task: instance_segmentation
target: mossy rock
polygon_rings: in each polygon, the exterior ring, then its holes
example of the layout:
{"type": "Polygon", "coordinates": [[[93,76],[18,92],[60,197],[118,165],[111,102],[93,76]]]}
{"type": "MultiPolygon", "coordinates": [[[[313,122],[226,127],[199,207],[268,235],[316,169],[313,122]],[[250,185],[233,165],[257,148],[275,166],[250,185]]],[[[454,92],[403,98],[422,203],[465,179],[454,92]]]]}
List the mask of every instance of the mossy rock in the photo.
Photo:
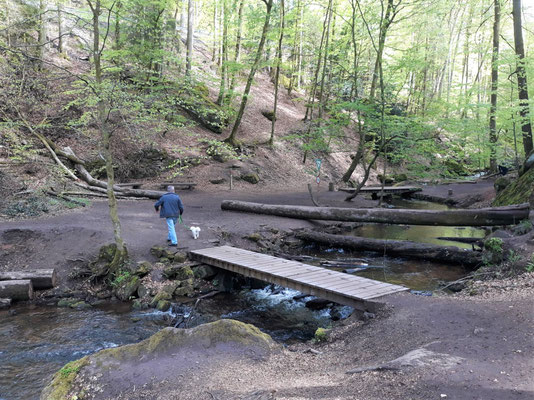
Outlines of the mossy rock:
{"type": "Polygon", "coordinates": [[[159,246],[153,246],[150,250],[150,252],[154,257],[159,258],[163,257],[167,249],[163,247],[159,246]]]}
{"type": "Polygon", "coordinates": [[[74,382],[80,370],[87,365],[89,361],[88,356],[78,359],[67,364],[56,373],[55,374],[50,384],[48,385],[42,390],[40,398],[42,400],[62,400],[72,398],[68,396],[72,388],[74,382]]]}
{"type": "Polygon", "coordinates": [[[252,184],[256,184],[259,183],[260,179],[258,175],[258,174],[251,172],[247,173],[245,173],[240,176],[241,180],[243,180],[252,184]]]}
{"type": "Polygon", "coordinates": [[[159,301],[164,300],[170,300],[172,297],[173,296],[165,291],[161,291],[156,294],[156,296],[151,300],[150,305],[152,307],[156,307],[159,301]]]}
{"type": "Polygon", "coordinates": [[[464,164],[459,161],[456,160],[451,158],[449,158],[445,160],[444,159],[443,163],[447,170],[451,175],[463,176],[468,175],[468,170],[466,169],[464,164]]]}
{"type": "Polygon", "coordinates": [[[151,263],[147,261],[141,261],[134,267],[132,273],[141,278],[147,275],[152,271],[153,267],[151,263]]]}
{"type": "Polygon", "coordinates": [[[187,253],[183,252],[177,252],[173,253],[173,258],[172,258],[174,263],[183,263],[187,261],[188,257],[187,253]]]}
{"type": "Polygon", "coordinates": [[[123,301],[128,301],[137,294],[137,291],[140,285],[140,280],[139,276],[135,275],[125,275],[125,278],[121,280],[119,284],[115,287],[114,292],[115,296],[119,299],[123,301]]]}
{"type": "Polygon", "coordinates": [[[64,299],[60,299],[57,304],[58,307],[67,308],[72,308],[73,305],[78,303],[82,301],[81,299],[75,298],[62,298],[64,299]]]}
{"type": "Polygon", "coordinates": [[[511,180],[507,177],[502,176],[502,177],[497,178],[494,183],[494,187],[496,191],[496,193],[499,193],[507,187],[511,182],[511,180]]]}
{"type": "Polygon", "coordinates": [[[88,309],[92,308],[92,306],[84,301],[78,301],[70,306],[70,308],[77,310],[81,310],[88,309]]]}
{"type": "Polygon", "coordinates": [[[167,311],[171,307],[171,303],[167,300],[159,300],[157,304],[156,309],[163,312],[167,311]]]}
{"type": "Polygon", "coordinates": [[[149,308],[149,305],[146,303],[138,299],[136,299],[132,304],[132,308],[135,310],[143,310],[149,308]]]}
{"type": "Polygon", "coordinates": [[[154,289],[143,283],[140,283],[140,284],[137,290],[138,296],[141,298],[145,298],[150,296],[154,294],[154,289]]]}
{"type": "Polygon", "coordinates": [[[263,110],[262,109],[261,114],[270,121],[273,121],[273,118],[276,122],[276,117],[274,115],[274,111],[270,110],[263,110]]]}
{"type": "Polygon", "coordinates": [[[217,273],[217,271],[212,267],[208,265],[202,264],[202,265],[195,267],[192,268],[193,273],[195,278],[200,279],[205,279],[207,280],[213,278],[217,273]]]}
{"type": "Polygon", "coordinates": [[[161,290],[167,293],[172,296],[172,295],[177,287],[180,286],[180,282],[173,282],[163,286],[163,287],[161,290]]]}
{"type": "Polygon", "coordinates": [[[401,173],[399,174],[394,174],[393,176],[393,180],[397,183],[407,181],[408,179],[407,175],[405,173],[401,173]]]}
{"type": "Polygon", "coordinates": [[[97,259],[89,263],[89,268],[91,272],[92,277],[95,278],[104,276],[108,274],[110,267],[110,265],[114,259],[115,255],[117,251],[116,243],[111,243],[101,247],[97,259]]]}
{"type": "Polygon", "coordinates": [[[378,181],[385,184],[390,184],[394,183],[395,179],[389,176],[385,176],[385,178],[382,174],[378,174],[377,177],[378,181]]]}
{"type": "Polygon", "coordinates": [[[235,363],[248,359],[258,363],[267,358],[274,352],[282,349],[270,337],[252,325],[229,319],[224,319],[190,329],[164,328],[149,338],[138,343],[103,350],[68,364],[55,374],[54,379],[41,393],[41,399],[53,400],[83,398],[83,392],[87,393],[88,388],[103,388],[102,392],[98,393],[98,398],[116,398],[116,393],[125,392],[131,388],[131,380],[123,378],[134,372],[136,383],[140,387],[147,384],[163,380],[178,381],[184,376],[184,363],[175,362],[186,358],[200,360],[200,365],[193,364],[193,368],[208,368],[213,359],[226,360],[229,368],[235,363]],[[154,370],[154,364],[159,367],[154,370]]]}
{"type": "Polygon", "coordinates": [[[194,290],[193,285],[186,285],[184,286],[178,287],[174,292],[174,296],[181,297],[190,297],[194,294],[194,290]]]}
{"type": "Polygon", "coordinates": [[[254,242],[259,242],[263,239],[262,235],[256,232],[251,234],[245,237],[248,239],[254,242]]]}
{"type": "Polygon", "coordinates": [[[185,84],[180,86],[169,101],[180,107],[188,113],[205,127],[210,130],[216,133],[221,133],[228,124],[230,117],[226,109],[218,105],[209,98],[209,91],[205,85],[196,84],[193,86],[185,84]]]}
{"type": "Polygon", "coordinates": [[[529,200],[534,193],[534,168],[532,168],[524,174],[510,183],[506,188],[499,192],[493,204],[495,206],[504,206],[529,202],[529,200]]]}
{"type": "Polygon", "coordinates": [[[180,281],[192,278],[194,277],[194,273],[189,265],[173,265],[168,267],[163,271],[163,275],[168,279],[172,279],[180,281]]]}

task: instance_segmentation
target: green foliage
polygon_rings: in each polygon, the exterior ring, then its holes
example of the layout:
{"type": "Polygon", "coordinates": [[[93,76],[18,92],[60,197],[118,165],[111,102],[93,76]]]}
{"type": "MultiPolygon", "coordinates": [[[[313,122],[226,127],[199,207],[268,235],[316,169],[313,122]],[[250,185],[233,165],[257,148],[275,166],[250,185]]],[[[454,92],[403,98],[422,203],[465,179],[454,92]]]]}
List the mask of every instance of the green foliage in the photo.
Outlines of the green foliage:
{"type": "Polygon", "coordinates": [[[502,239],[494,237],[489,239],[484,242],[484,248],[486,252],[484,256],[484,263],[487,265],[495,265],[503,261],[503,256],[504,252],[503,245],[504,243],[502,239]]]}
{"type": "Polygon", "coordinates": [[[327,329],[321,328],[320,327],[315,331],[314,340],[317,344],[318,343],[326,342],[328,340],[328,336],[329,332],[327,329]]]}
{"type": "Polygon", "coordinates": [[[37,196],[31,196],[23,200],[19,200],[9,205],[4,209],[3,213],[9,216],[14,217],[36,217],[50,211],[50,204],[45,198],[37,196]]]}
{"type": "Polygon", "coordinates": [[[233,147],[227,143],[218,140],[212,139],[201,139],[199,142],[207,146],[206,151],[206,155],[216,160],[221,162],[225,162],[229,160],[244,160],[247,156],[239,153],[239,149],[233,147]]]}
{"type": "Polygon", "coordinates": [[[75,361],[67,364],[62,368],[60,369],[59,374],[60,374],[62,378],[67,378],[72,374],[77,374],[79,371],[82,365],[75,361]]]}
{"type": "Polygon", "coordinates": [[[113,287],[117,287],[121,286],[124,282],[129,281],[132,276],[132,275],[131,271],[127,270],[121,269],[114,274],[113,278],[109,284],[113,287]]]}
{"type": "Polygon", "coordinates": [[[531,257],[530,261],[526,263],[525,270],[528,272],[534,272],[534,253],[531,257]]]}

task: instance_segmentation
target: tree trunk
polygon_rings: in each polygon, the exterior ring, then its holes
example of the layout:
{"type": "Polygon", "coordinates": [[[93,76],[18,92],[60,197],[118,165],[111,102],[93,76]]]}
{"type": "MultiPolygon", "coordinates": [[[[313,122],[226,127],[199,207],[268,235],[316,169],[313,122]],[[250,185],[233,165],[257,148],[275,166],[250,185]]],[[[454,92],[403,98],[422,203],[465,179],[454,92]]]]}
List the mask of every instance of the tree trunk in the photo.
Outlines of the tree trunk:
{"type": "MultiPolygon", "coordinates": [[[[387,6],[385,15],[383,19],[380,23],[379,41],[378,45],[376,58],[375,65],[372,77],[372,81],[370,91],[370,99],[374,99],[375,95],[376,87],[378,80],[379,76],[379,67],[382,63],[382,59],[385,46],[386,36],[389,28],[393,21],[393,15],[394,7],[393,0],[387,0],[387,6]]],[[[399,6],[401,1],[400,0],[397,6],[399,6]]]]}
{"type": "Polygon", "coordinates": [[[280,68],[282,60],[282,46],[284,33],[285,15],[285,7],[284,0],[280,0],[280,28],[278,45],[277,52],[276,68],[274,86],[274,97],[273,116],[271,126],[271,133],[269,141],[269,145],[273,146],[274,142],[275,126],[277,111],[278,98],[279,86],[279,82],[280,68]]]}
{"type": "Polygon", "coordinates": [[[232,145],[236,145],[236,135],[244,113],[247,104],[248,98],[254,77],[259,65],[262,55],[267,35],[273,2],[273,0],[265,0],[266,12],[262,34],[256,54],[256,56],[250,71],[242,98],[241,104],[230,136],[225,140],[232,145]]]}
{"type": "Polygon", "coordinates": [[[523,144],[525,155],[528,155],[533,149],[533,142],[529,111],[529,103],[527,77],[525,69],[525,52],[522,32],[521,9],[521,0],[513,0],[513,13],[514,34],[515,50],[517,57],[517,77],[519,97],[521,122],[523,137],[523,144]]]}
{"type": "MultiPolygon", "coordinates": [[[[100,40],[99,19],[101,12],[101,1],[97,0],[93,3],[89,0],[87,0],[93,15],[93,54],[95,85],[94,91],[97,97],[96,123],[100,132],[101,140],[101,149],[104,157],[107,176],[107,191],[110,219],[113,227],[114,237],[117,248],[114,260],[112,261],[110,269],[112,270],[118,267],[127,257],[127,252],[125,244],[122,237],[121,225],[118,215],[118,209],[114,189],[114,174],[111,149],[110,144],[111,134],[107,125],[107,118],[106,105],[103,96],[103,84],[101,58],[101,54],[102,50],[100,40]]],[[[111,29],[108,25],[107,30],[111,29]]]]}
{"type": "Polygon", "coordinates": [[[0,281],[0,298],[6,298],[14,300],[33,300],[33,288],[31,280],[27,279],[28,280],[20,280],[0,281]]]}
{"type": "Polygon", "coordinates": [[[234,61],[234,69],[231,73],[230,86],[229,84],[230,97],[228,102],[230,102],[234,95],[233,93],[235,88],[237,71],[235,70],[240,60],[240,55],[242,35],[243,23],[243,14],[244,0],[240,0],[239,4],[238,17],[238,28],[236,37],[236,41],[234,61]]]}
{"type": "Polygon", "coordinates": [[[186,77],[190,77],[191,74],[193,51],[194,21],[193,23],[194,15],[194,0],[188,0],[188,9],[187,28],[187,32],[186,45],[187,49],[186,58],[186,69],[185,73],[186,77]]]}
{"type": "Polygon", "coordinates": [[[225,87],[227,75],[228,63],[228,55],[227,53],[228,41],[227,37],[228,33],[228,21],[229,15],[228,3],[227,5],[228,0],[223,0],[222,5],[222,17],[223,23],[222,42],[221,61],[220,68],[221,76],[219,92],[217,103],[219,105],[223,105],[224,100],[225,96],[225,87]]]}
{"type": "Polygon", "coordinates": [[[493,36],[493,42],[491,82],[491,100],[489,125],[490,137],[490,167],[491,173],[497,172],[497,160],[496,149],[498,137],[497,136],[496,122],[497,100],[498,78],[498,67],[499,45],[500,8],[500,0],[494,0],[494,13],[493,36]]]}
{"type": "Polygon", "coordinates": [[[443,262],[466,265],[471,267],[476,266],[482,263],[482,253],[463,249],[453,246],[441,246],[430,244],[407,241],[403,241],[372,239],[350,236],[337,235],[315,232],[304,231],[296,234],[297,238],[308,241],[336,247],[341,247],[365,251],[377,252],[383,255],[397,256],[443,262]]]}
{"type": "Polygon", "coordinates": [[[46,21],[45,23],[46,15],[46,4],[45,0],[39,0],[39,4],[38,35],[38,45],[39,51],[38,56],[40,64],[39,68],[43,70],[43,62],[45,49],[46,37],[46,21]]]}
{"type": "Polygon", "coordinates": [[[56,269],[44,269],[42,270],[33,270],[16,271],[0,272],[0,281],[4,281],[31,280],[34,289],[40,290],[44,290],[49,289],[55,287],[57,282],[56,273],[56,269]]]}
{"type": "Polygon", "coordinates": [[[62,4],[60,0],[58,3],[57,1],[57,14],[58,34],[58,51],[59,53],[63,53],[63,36],[62,23],[63,25],[62,16],[62,4]]]}
{"type": "Polygon", "coordinates": [[[446,210],[420,210],[404,209],[358,208],[318,207],[283,205],[276,205],[228,200],[224,200],[221,204],[221,210],[250,212],[254,213],[301,219],[328,220],[350,222],[361,222],[416,225],[445,226],[477,226],[508,225],[517,224],[522,220],[528,218],[529,210],[528,203],[512,206],[493,208],[446,210]]]}

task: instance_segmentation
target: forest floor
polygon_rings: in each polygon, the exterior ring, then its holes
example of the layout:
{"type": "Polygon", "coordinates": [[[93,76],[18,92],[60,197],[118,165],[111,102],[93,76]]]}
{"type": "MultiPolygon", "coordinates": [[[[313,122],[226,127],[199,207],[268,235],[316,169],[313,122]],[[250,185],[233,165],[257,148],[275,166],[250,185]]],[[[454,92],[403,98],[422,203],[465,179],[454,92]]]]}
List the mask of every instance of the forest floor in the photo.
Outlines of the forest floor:
{"type": "MultiPolygon", "coordinates": [[[[286,348],[264,360],[236,362],[214,369],[208,359],[193,367],[200,381],[186,380],[179,376],[159,382],[156,376],[152,385],[127,391],[122,398],[135,399],[337,399],[531,399],[534,395],[534,383],[530,377],[534,362],[534,273],[507,280],[474,283],[468,294],[428,297],[405,294],[385,298],[386,307],[373,319],[362,321],[350,318],[335,326],[326,344],[303,343],[286,348]],[[346,375],[349,370],[370,366],[384,367],[346,375]],[[408,353],[410,361],[387,363],[408,353]],[[311,347],[319,352],[308,352],[311,347]]],[[[95,256],[100,246],[113,240],[106,201],[96,201],[89,207],[46,218],[18,221],[3,221],[0,228],[0,263],[2,270],[57,267],[61,286],[69,285],[68,273],[74,266],[95,256]]],[[[220,209],[221,199],[235,199],[280,204],[312,205],[308,192],[278,191],[257,187],[254,191],[234,191],[222,190],[211,192],[200,190],[179,192],[186,206],[184,223],[201,227],[200,239],[195,241],[184,227],[179,227],[179,246],[194,249],[213,246],[213,241],[254,249],[254,243],[245,236],[272,227],[282,231],[316,226],[315,222],[268,216],[227,212],[220,209]]],[[[151,201],[119,201],[123,233],[133,260],[151,259],[149,251],[153,245],[165,245],[166,229],[153,208],[151,201]]],[[[333,206],[374,206],[377,202],[358,197],[354,203],[343,202],[344,193],[323,191],[318,194],[319,202],[333,206]]],[[[493,184],[486,182],[479,184],[463,184],[451,195],[461,197],[467,194],[484,199],[492,197],[493,184]]],[[[448,198],[449,185],[428,188],[433,194],[448,198]]],[[[104,392],[97,398],[106,398],[104,392]]]]}

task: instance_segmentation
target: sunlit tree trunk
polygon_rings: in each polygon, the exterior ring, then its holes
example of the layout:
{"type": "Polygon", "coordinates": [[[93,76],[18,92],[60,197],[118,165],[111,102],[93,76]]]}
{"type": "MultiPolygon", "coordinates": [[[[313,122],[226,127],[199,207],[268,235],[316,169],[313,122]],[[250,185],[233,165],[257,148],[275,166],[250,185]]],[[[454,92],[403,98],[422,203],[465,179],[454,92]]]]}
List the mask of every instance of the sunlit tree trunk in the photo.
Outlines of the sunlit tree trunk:
{"type": "Polygon", "coordinates": [[[523,145],[526,156],[533,150],[533,142],[530,118],[529,113],[529,103],[527,77],[525,69],[525,52],[522,32],[521,9],[521,0],[513,0],[513,13],[514,32],[515,50],[517,58],[517,75],[518,89],[520,108],[521,124],[523,136],[523,145]]]}
{"type": "Polygon", "coordinates": [[[39,51],[38,53],[38,57],[40,61],[39,69],[43,69],[43,63],[46,44],[46,4],[45,0],[39,0],[39,7],[38,30],[38,47],[39,51]]]}
{"type": "Polygon", "coordinates": [[[217,105],[222,105],[224,101],[226,88],[225,86],[226,82],[228,65],[228,53],[227,55],[228,41],[227,37],[228,35],[228,26],[229,20],[228,0],[222,0],[222,5],[221,9],[222,17],[222,26],[223,30],[222,35],[222,47],[221,54],[220,75],[221,73],[219,93],[217,101],[217,105]]]}
{"type": "Polygon", "coordinates": [[[277,113],[278,96],[279,88],[279,82],[280,70],[282,59],[282,47],[284,34],[285,16],[285,7],[284,0],[280,0],[280,28],[278,45],[276,59],[276,66],[274,86],[274,97],[273,116],[271,126],[271,135],[269,141],[269,145],[272,146],[274,142],[275,125],[277,113]]]}
{"type": "Polygon", "coordinates": [[[186,68],[185,73],[186,77],[190,77],[191,73],[193,52],[194,20],[194,0],[188,0],[188,4],[187,33],[187,37],[186,42],[187,46],[186,63],[186,68]]]}
{"type": "Polygon", "coordinates": [[[57,14],[58,34],[58,51],[59,53],[63,53],[63,32],[62,27],[63,23],[62,18],[62,5],[61,1],[60,1],[56,3],[57,9],[57,14]]]}
{"type": "Polygon", "coordinates": [[[236,82],[236,77],[237,73],[235,69],[240,60],[241,43],[242,39],[243,19],[243,9],[245,0],[240,0],[239,3],[238,15],[236,40],[234,60],[234,68],[231,73],[230,83],[229,87],[230,95],[229,101],[230,103],[235,88],[236,82]]]}
{"type": "Polygon", "coordinates": [[[498,78],[499,38],[500,14],[500,0],[494,0],[494,13],[493,36],[493,46],[491,72],[491,100],[489,124],[490,140],[490,169],[493,173],[497,171],[497,164],[496,149],[498,137],[497,136],[496,122],[497,100],[498,78]]]}
{"type": "Polygon", "coordinates": [[[101,150],[105,160],[107,179],[107,192],[110,218],[112,223],[115,242],[117,249],[112,265],[112,270],[119,267],[122,262],[127,256],[127,250],[122,236],[121,225],[118,215],[118,209],[117,202],[113,188],[115,182],[111,149],[111,133],[108,126],[106,106],[104,94],[101,59],[102,49],[100,39],[100,16],[102,9],[100,0],[86,0],[92,12],[93,32],[93,43],[92,54],[94,66],[94,92],[97,97],[97,111],[96,120],[101,138],[101,150]]]}
{"type": "Polygon", "coordinates": [[[266,6],[266,13],[260,41],[256,54],[256,56],[250,71],[242,98],[241,104],[230,136],[225,140],[232,145],[237,145],[236,135],[244,113],[247,104],[248,98],[254,77],[259,65],[263,52],[263,50],[267,36],[269,25],[273,0],[262,0],[266,6]]]}

